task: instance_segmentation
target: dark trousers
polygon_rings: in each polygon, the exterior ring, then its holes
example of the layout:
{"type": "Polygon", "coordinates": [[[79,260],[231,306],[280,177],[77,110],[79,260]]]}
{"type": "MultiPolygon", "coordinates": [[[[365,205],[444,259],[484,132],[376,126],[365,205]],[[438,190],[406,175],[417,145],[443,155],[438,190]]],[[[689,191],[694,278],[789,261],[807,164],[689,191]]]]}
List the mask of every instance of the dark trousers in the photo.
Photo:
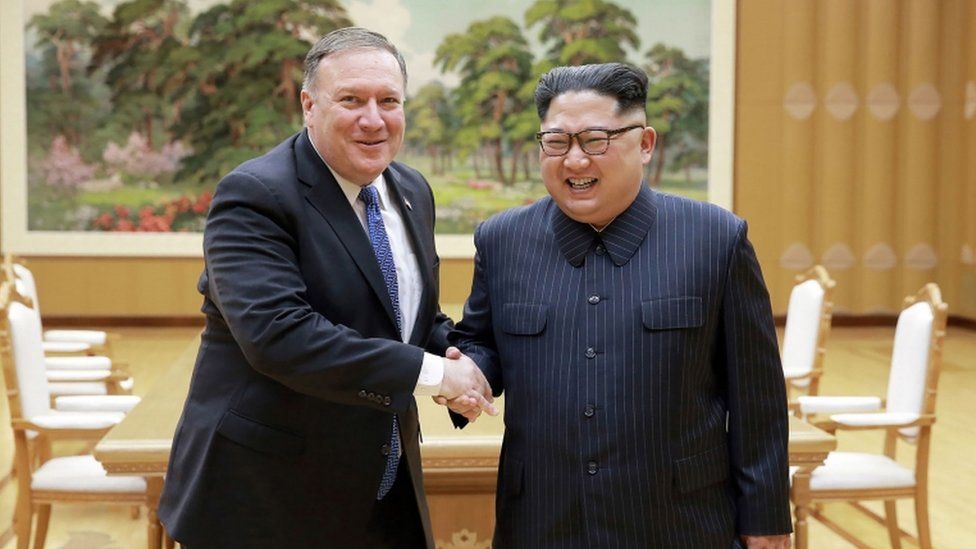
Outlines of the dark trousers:
{"type": "Polygon", "coordinates": [[[401,459],[394,484],[389,493],[381,500],[377,501],[368,525],[363,547],[371,548],[422,549],[426,547],[426,539],[419,513],[406,459],[401,459]]]}
{"type": "MultiPolygon", "coordinates": [[[[395,482],[389,493],[381,500],[377,501],[368,523],[367,530],[363,537],[361,546],[365,549],[426,549],[426,539],[419,513],[408,467],[405,459],[401,459],[395,482]]],[[[324,548],[333,547],[325,534],[319,547],[324,548]]],[[[193,545],[180,543],[180,549],[196,549],[193,545]]]]}

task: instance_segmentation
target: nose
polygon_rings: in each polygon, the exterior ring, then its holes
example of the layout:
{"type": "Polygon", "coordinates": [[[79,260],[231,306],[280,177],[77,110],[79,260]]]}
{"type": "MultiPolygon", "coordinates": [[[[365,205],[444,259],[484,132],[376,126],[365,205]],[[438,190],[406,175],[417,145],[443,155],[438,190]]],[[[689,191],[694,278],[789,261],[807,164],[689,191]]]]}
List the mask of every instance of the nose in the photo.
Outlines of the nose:
{"type": "Polygon", "coordinates": [[[376,131],[382,129],[384,122],[380,114],[380,110],[375,99],[370,99],[363,107],[358,121],[361,128],[365,131],[376,131]]]}
{"type": "Polygon", "coordinates": [[[570,147],[566,154],[563,157],[563,162],[565,167],[575,170],[584,168],[588,166],[590,162],[590,156],[584,152],[576,139],[573,139],[570,143],[570,147]]]}

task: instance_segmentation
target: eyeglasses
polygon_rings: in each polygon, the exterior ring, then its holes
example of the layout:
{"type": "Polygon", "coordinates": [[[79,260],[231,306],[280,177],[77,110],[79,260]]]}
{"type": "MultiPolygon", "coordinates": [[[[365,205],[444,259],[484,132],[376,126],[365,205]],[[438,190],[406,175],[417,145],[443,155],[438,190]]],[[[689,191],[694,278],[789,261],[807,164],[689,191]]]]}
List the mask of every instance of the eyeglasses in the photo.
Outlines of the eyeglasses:
{"type": "Polygon", "coordinates": [[[543,131],[536,134],[537,139],[544,154],[552,157],[566,155],[571,148],[574,137],[582,151],[589,155],[602,155],[608,150],[611,138],[618,135],[634,129],[645,129],[643,125],[633,125],[626,127],[612,130],[596,128],[587,129],[574,133],[569,133],[561,131],[543,131]]]}

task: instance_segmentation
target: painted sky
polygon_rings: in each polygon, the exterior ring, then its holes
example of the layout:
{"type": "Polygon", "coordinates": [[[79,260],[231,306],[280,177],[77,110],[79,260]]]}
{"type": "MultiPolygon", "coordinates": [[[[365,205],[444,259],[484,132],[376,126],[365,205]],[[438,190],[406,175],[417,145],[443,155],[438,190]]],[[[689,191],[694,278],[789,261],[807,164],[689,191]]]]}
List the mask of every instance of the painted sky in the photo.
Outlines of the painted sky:
{"type": "MultiPolygon", "coordinates": [[[[506,15],[524,26],[524,13],[534,0],[343,0],[351,18],[356,24],[383,33],[402,50],[410,73],[409,93],[431,80],[438,79],[450,86],[457,85],[457,78],[450,75],[443,75],[433,64],[435,50],[445,35],[463,32],[471,22],[497,15],[506,15]]],[[[709,56],[710,30],[710,0],[614,0],[617,4],[627,8],[637,17],[641,46],[638,52],[630,52],[630,61],[641,62],[645,51],[658,41],[680,47],[692,58],[709,56]]],[[[46,11],[56,0],[24,0],[25,17],[29,19],[33,14],[46,11]]],[[[223,0],[187,0],[194,14],[223,0]]],[[[525,33],[540,54],[538,43],[539,27],[535,27],[525,33]]],[[[109,15],[119,0],[95,0],[104,7],[104,14],[109,15]]]]}

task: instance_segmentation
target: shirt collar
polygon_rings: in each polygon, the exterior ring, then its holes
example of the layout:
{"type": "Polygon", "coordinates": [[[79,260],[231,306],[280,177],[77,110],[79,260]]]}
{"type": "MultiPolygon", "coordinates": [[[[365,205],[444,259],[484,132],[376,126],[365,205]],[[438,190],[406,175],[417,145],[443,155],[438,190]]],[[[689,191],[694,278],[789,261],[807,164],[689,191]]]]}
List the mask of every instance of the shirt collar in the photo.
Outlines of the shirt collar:
{"type": "Polygon", "coordinates": [[[601,241],[615,265],[622,266],[631,259],[653,224],[656,216],[655,196],[652,190],[642,185],[637,197],[631,205],[600,232],[595,231],[589,224],[580,223],[568,217],[557,207],[552,208],[550,219],[554,234],[561,251],[569,263],[576,267],[581,266],[587,253],[601,241]]]}

